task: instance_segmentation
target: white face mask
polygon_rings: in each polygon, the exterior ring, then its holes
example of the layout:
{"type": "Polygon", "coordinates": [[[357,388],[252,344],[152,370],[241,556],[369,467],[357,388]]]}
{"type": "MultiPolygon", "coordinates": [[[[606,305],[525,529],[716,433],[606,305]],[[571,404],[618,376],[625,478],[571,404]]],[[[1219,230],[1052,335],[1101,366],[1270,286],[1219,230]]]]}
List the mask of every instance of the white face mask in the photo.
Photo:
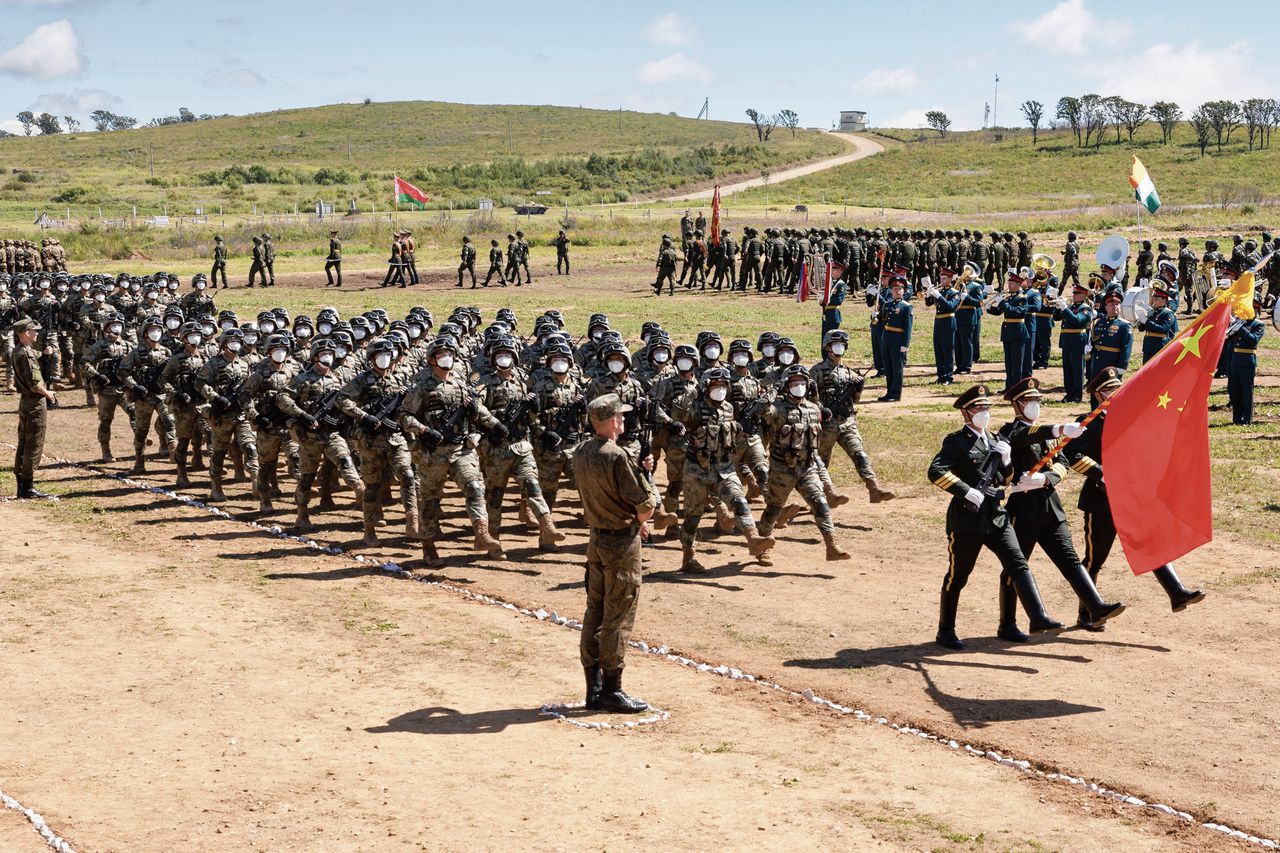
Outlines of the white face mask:
{"type": "Polygon", "coordinates": [[[670,358],[670,353],[666,350],[655,350],[651,356],[652,361],[657,364],[664,364],[668,362],[670,358]]]}
{"type": "Polygon", "coordinates": [[[194,286],[197,291],[201,291],[205,289],[205,282],[197,282],[194,286]]]}
{"type": "Polygon", "coordinates": [[[344,346],[335,346],[336,357],[342,359],[346,358],[348,356],[349,352],[348,348],[344,346]]]}
{"type": "Polygon", "coordinates": [[[295,336],[301,340],[309,339],[312,335],[312,329],[306,326],[300,326],[294,332],[295,336]]]}
{"type": "Polygon", "coordinates": [[[846,350],[846,345],[842,343],[833,343],[830,348],[831,353],[838,357],[843,355],[846,350]]]}
{"type": "Polygon", "coordinates": [[[206,323],[201,325],[201,330],[203,335],[207,337],[212,336],[215,330],[212,323],[206,323]]]}
{"type": "Polygon", "coordinates": [[[550,367],[553,372],[559,374],[567,373],[569,369],[569,365],[568,361],[561,359],[556,359],[551,361],[550,367]]]}
{"type": "MultiPolygon", "coordinates": [[[[93,298],[96,303],[101,304],[105,302],[106,298],[105,294],[98,293],[93,298]]],[[[20,290],[25,290],[25,287],[20,287],[20,290]]]]}
{"type": "Polygon", "coordinates": [[[276,329],[276,324],[271,321],[263,321],[259,323],[259,330],[265,334],[272,334],[276,329]]]}
{"type": "Polygon", "coordinates": [[[728,394],[728,389],[722,386],[717,386],[709,389],[707,393],[710,399],[716,402],[720,402],[725,400],[728,394]]]}
{"type": "Polygon", "coordinates": [[[717,345],[711,345],[703,349],[703,355],[709,360],[713,360],[718,359],[722,351],[721,347],[717,345]]]}
{"type": "Polygon", "coordinates": [[[1036,421],[1040,413],[1040,402],[1029,402],[1023,406],[1023,419],[1032,422],[1036,421]]]}
{"type": "Polygon", "coordinates": [[[288,351],[280,349],[276,349],[270,352],[270,358],[274,363],[281,364],[285,362],[288,357],[288,351]]]}
{"type": "Polygon", "coordinates": [[[327,367],[332,365],[334,361],[334,355],[329,353],[323,353],[318,356],[318,362],[327,367]]]}
{"type": "Polygon", "coordinates": [[[177,330],[181,326],[181,322],[177,317],[172,317],[165,320],[164,323],[165,327],[171,331],[177,330]]]}
{"type": "Polygon", "coordinates": [[[154,342],[160,341],[162,337],[162,330],[153,328],[147,331],[147,339],[154,342]]]}
{"type": "Polygon", "coordinates": [[[510,354],[502,353],[495,357],[495,363],[499,368],[506,369],[511,367],[514,362],[510,354]]]}
{"type": "Polygon", "coordinates": [[[692,370],[694,365],[693,361],[688,358],[677,358],[676,363],[677,369],[681,372],[688,372],[692,370]]]}
{"type": "Polygon", "coordinates": [[[179,285],[177,281],[170,281],[167,287],[170,292],[177,292],[179,285]]]}
{"type": "Polygon", "coordinates": [[[159,296],[158,292],[154,291],[147,291],[146,298],[150,301],[155,301],[159,296]]]}
{"type": "Polygon", "coordinates": [[[410,325],[408,328],[408,334],[410,339],[418,339],[421,335],[423,330],[420,326],[414,325],[410,325]]]}
{"type": "Polygon", "coordinates": [[[807,385],[803,383],[791,383],[787,389],[789,394],[794,398],[799,399],[805,396],[807,389],[807,385]]]}
{"type": "Polygon", "coordinates": [[[733,353],[732,362],[735,366],[742,367],[747,366],[751,361],[749,354],[742,352],[733,353]]]}
{"type": "Polygon", "coordinates": [[[451,369],[454,363],[454,359],[452,355],[441,355],[436,360],[436,366],[443,370],[447,370],[451,369]]]}
{"type": "Polygon", "coordinates": [[[323,322],[318,325],[319,332],[323,335],[329,335],[333,331],[333,327],[331,323],[323,322]]]}
{"type": "Polygon", "coordinates": [[[259,340],[259,335],[255,332],[244,332],[244,341],[246,345],[255,346],[259,340]]]}
{"type": "Polygon", "coordinates": [[[219,327],[220,328],[225,331],[236,327],[235,322],[230,320],[227,320],[220,322],[219,327]]]}
{"type": "Polygon", "coordinates": [[[227,350],[232,353],[239,353],[242,348],[241,342],[232,340],[225,345],[227,350]]]}
{"type": "Polygon", "coordinates": [[[367,335],[366,331],[359,327],[357,327],[352,330],[353,339],[357,342],[364,340],[367,335]]]}
{"type": "Polygon", "coordinates": [[[789,350],[785,350],[778,354],[778,361],[784,365],[790,365],[794,363],[796,359],[796,354],[789,350]]]}
{"type": "Polygon", "coordinates": [[[381,369],[388,369],[393,361],[391,353],[378,353],[375,357],[374,362],[376,366],[381,369]]]}
{"type": "Polygon", "coordinates": [[[197,346],[201,344],[202,338],[199,334],[191,334],[186,337],[186,343],[193,346],[197,346]]]}
{"type": "Polygon", "coordinates": [[[621,373],[626,367],[625,362],[620,360],[609,360],[607,363],[607,367],[610,372],[616,374],[621,373]]]}
{"type": "Polygon", "coordinates": [[[603,330],[598,329],[591,332],[591,337],[593,341],[600,341],[603,337],[603,330]]]}
{"type": "Polygon", "coordinates": [[[108,326],[108,330],[110,334],[116,335],[120,335],[123,329],[122,325],[117,323],[113,323],[108,326]]]}
{"type": "Polygon", "coordinates": [[[973,427],[979,430],[985,430],[989,424],[990,418],[990,411],[981,411],[973,414],[971,420],[973,427]]]}

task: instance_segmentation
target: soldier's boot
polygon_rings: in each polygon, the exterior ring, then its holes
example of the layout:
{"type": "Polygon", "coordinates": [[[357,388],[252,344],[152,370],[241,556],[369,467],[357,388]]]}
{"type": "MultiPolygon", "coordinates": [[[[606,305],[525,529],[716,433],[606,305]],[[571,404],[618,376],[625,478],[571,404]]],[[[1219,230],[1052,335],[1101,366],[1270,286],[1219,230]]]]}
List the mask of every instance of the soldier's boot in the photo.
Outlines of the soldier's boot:
{"type": "Polygon", "coordinates": [[[706,567],[696,558],[694,546],[691,542],[687,544],[682,544],[682,563],[679,571],[683,573],[699,574],[707,572],[706,567]]]}
{"type": "Polygon", "coordinates": [[[368,547],[376,547],[380,544],[377,535],[377,528],[381,513],[381,509],[378,497],[380,490],[380,483],[374,482],[367,487],[362,505],[362,516],[364,536],[363,544],[368,547]]]}
{"type": "Polygon", "coordinates": [[[278,477],[278,469],[273,465],[267,473],[267,477],[269,485],[269,493],[272,498],[283,497],[283,493],[279,486],[278,477]]]}
{"type": "Polygon", "coordinates": [[[405,478],[401,485],[402,495],[405,514],[405,537],[416,540],[420,535],[419,501],[416,478],[405,478]]]}
{"type": "Polygon", "coordinates": [[[748,470],[744,469],[742,476],[746,490],[746,499],[751,500],[760,497],[763,493],[761,486],[754,473],[748,470]]]}
{"type": "Polygon", "coordinates": [[[641,699],[629,696],[622,688],[621,682],[622,670],[612,672],[605,672],[602,676],[602,685],[598,703],[599,710],[611,713],[640,713],[649,709],[648,704],[641,699]]]}
{"type": "Polygon", "coordinates": [[[771,536],[761,536],[755,525],[743,525],[743,531],[747,541],[749,553],[764,565],[767,558],[768,553],[776,544],[776,540],[771,536]]]}
{"type": "Polygon", "coordinates": [[[110,446],[110,441],[100,439],[101,461],[106,462],[114,461],[110,446]]]}
{"type": "Polygon", "coordinates": [[[210,493],[206,501],[212,503],[225,502],[226,498],[223,488],[223,461],[219,452],[215,452],[211,457],[210,468],[210,493]]]}
{"type": "Polygon", "coordinates": [[[965,644],[957,637],[955,626],[958,608],[959,590],[949,591],[945,589],[941,593],[938,629],[935,638],[935,643],[944,648],[954,650],[961,650],[965,648],[965,644]]]}
{"type": "Polygon", "coordinates": [[[473,550],[486,552],[488,556],[498,559],[505,559],[506,555],[500,542],[490,532],[488,522],[474,519],[472,523],[474,532],[473,550]]]}
{"type": "Polygon", "coordinates": [[[826,561],[841,561],[850,559],[851,555],[842,549],[836,542],[834,533],[823,531],[822,535],[825,545],[825,557],[826,561]]]}
{"type": "Polygon", "coordinates": [[[363,519],[363,535],[362,544],[366,547],[378,547],[380,544],[377,534],[377,518],[366,513],[363,519]]]}
{"type": "Polygon", "coordinates": [[[134,448],[135,452],[134,464],[130,470],[130,474],[135,474],[146,473],[145,456],[145,442],[140,444],[135,442],[134,448]]]}
{"type": "Polygon", "coordinates": [[[1019,629],[1017,622],[1017,593],[1013,586],[1011,578],[1002,576],[1000,580],[999,597],[999,624],[997,632],[998,637],[1010,642],[1023,643],[1030,641],[1030,637],[1019,629]]]}
{"type": "Polygon", "coordinates": [[[233,467],[233,482],[243,482],[246,478],[246,470],[243,451],[238,444],[233,443],[229,452],[233,467]]]}
{"type": "Polygon", "coordinates": [[[1074,567],[1062,572],[1083,607],[1088,613],[1089,621],[1095,626],[1101,626],[1109,619],[1118,615],[1127,608],[1122,602],[1110,603],[1103,600],[1089,574],[1081,564],[1077,563],[1074,567]]]}
{"type": "Polygon", "coordinates": [[[882,488],[877,481],[876,477],[872,476],[864,480],[869,496],[870,502],[874,504],[888,501],[894,499],[897,495],[893,492],[882,488]]]}
{"type": "Polygon", "coordinates": [[[523,494],[521,495],[518,504],[518,519],[528,532],[529,531],[540,529],[540,522],[534,518],[529,503],[523,494]]]}
{"type": "Polygon", "coordinates": [[[1012,579],[1013,586],[1024,610],[1030,618],[1030,634],[1046,633],[1055,634],[1062,632],[1065,626],[1050,617],[1045,610],[1034,576],[1029,570],[1014,575],[1012,579]]]}
{"type": "Polygon", "coordinates": [[[187,450],[188,440],[182,439],[177,442],[177,444],[174,455],[177,474],[175,485],[175,489],[185,489],[190,488],[191,484],[187,472],[187,450]]]}
{"type": "Polygon", "coordinates": [[[1152,572],[1169,597],[1173,612],[1180,612],[1190,605],[1198,603],[1206,598],[1206,593],[1200,590],[1187,589],[1182,583],[1174,568],[1171,564],[1167,564],[1152,572]]]}
{"type": "Polygon", "coordinates": [[[776,529],[785,529],[792,520],[804,510],[804,505],[797,503],[790,503],[780,508],[775,525],[776,529]]]}
{"type": "Polygon", "coordinates": [[[849,502],[850,498],[846,495],[837,491],[833,485],[829,483],[824,483],[824,493],[828,504],[832,509],[843,505],[849,502]]]}
{"type": "Polygon", "coordinates": [[[653,529],[657,531],[661,531],[678,523],[679,519],[677,515],[666,510],[660,506],[654,512],[651,521],[653,529]]]}
{"type": "Polygon", "coordinates": [[[717,519],[717,528],[721,533],[728,534],[734,532],[737,527],[737,522],[735,518],[724,503],[720,502],[716,502],[715,507],[717,519]]]}
{"type": "Polygon", "coordinates": [[[586,685],[585,706],[586,710],[599,710],[600,697],[602,690],[602,671],[598,665],[584,667],[584,672],[586,685]]]}
{"type": "Polygon", "coordinates": [[[422,540],[422,552],[424,565],[429,568],[436,568],[443,565],[443,561],[440,557],[436,547],[434,538],[426,538],[422,540]]]}
{"type": "Polygon", "coordinates": [[[298,454],[289,454],[287,457],[287,476],[295,480],[299,475],[300,460],[298,454]]]}
{"type": "Polygon", "coordinates": [[[265,515],[271,513],[274,509],[272,502],[272,492],[270,472],[264,467],[259,469],[256,479],[256,485],[255,492],[260,502],[258,512],[265,515]]]}
{"type": "Polygon", "coordinates": [[[202,471],[206,470],[205,460],[203,454],[203,448],[202,439],[197,435],[193,443],[192,450],[192,457],[189,466],[190,471],[202,471]]]}
{"type": "Polygon", "coordinates": [[[298,532],[302,533],[314,531],[315,527],[310,518],[309,507],[315,474],[301,474],[295,487],[294,500],[297,511],[294,528],[298,532]]]}
{"type": "Polygon", "coordinates": [[[539,537],[539,549],[549,551],[556,551],[558,543],[567,537],[558,530],[550,513],[546,513],[538,519],[539,537]]]}
{"type": "MultiPolygon", "coordinates": [[[[330,511],[336,508],[336,504],[333,500],[333,478],[326,472],[322,470],[319,477],[319,496],[318,509],[322,511],[330,511]]],[[[363,504],[363,490],[357,497],[357,502],[363,504]]]]}
{"type": "Polygon", "coordinates": [[[92,383],[86,383],[85,387],[86,393],[86,406],[91,407],[96,407],[96,398],[92,383]]]}

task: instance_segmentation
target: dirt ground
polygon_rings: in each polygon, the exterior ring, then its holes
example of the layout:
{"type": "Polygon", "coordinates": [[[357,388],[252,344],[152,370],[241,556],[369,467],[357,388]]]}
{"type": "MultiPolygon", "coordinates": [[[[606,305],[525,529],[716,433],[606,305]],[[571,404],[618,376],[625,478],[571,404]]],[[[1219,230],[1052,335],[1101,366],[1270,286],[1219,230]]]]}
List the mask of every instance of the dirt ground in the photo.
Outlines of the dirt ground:
{"type": "MultiPolygon", "coordinates": [[[[60,503],[0,503],[0,635],[4,643],[0,788],[41,815],[80,850],[538,848],[883,847],[890,849],[1209,849],[1241,846],[1222,835],[1146,809],[1124,805],[764,689],[631,652],[626,684],[672,717],[635,730],[588,731],[536,714],[543,702],[580,701],[575,632],[314,550],[70,467],[50,467],[39,480],[63,495],[60,503]]],[[[861,491],[835,514],[853,561],[828,564],[807,514],[784,531],[771,569],[752,564],[735,536],[710,536],[703,547],[709,575],[681,576],[677,543],[660,537],[650,551],[635,638],[714,664],[722,663],[941,736],[999,752],[1266,837],[1278,838],[1280,688],[1275,685],[1277,558],[1244,538],[1225,534],[1178,564],[1185,578],[1210,590],[1207,602],[1175,616],[1153,579],[1131,577],[1120,556],[1113,557],[1099,586],[1131,607],[1101,634],[1070,633],[1018,647],[994,641],[997,565],[984,555],[962,600],[959,631],[971,644],[958,654],[931,645],[945,554],[941,494],[921,480],[898,483],[899,500],[871,507],[861,491]]],[[[445,580],[525,606],[581,615],[583,534],[572,501],[557,510],[568,539],[561,554],[543,554],[509,511],[502,534],[511,559],[499,562],[470,553],[456,494],[446,500],[445,580]]],[[[74,460],[92,460],[94,415],[74,405],[55,412],[47,452],[74,460]]],[[[359,538],[358,512],[344,492],[316,538],[351,548],[359,538]]],[[[1041,556],[1032,561],[1051,612],[1066,621],[1076,610],[1068,588],[1041,556]]],[[[0,847],[22,851],[43,846],[17,815],[0,811],[0,847]]],[[[863,412],[936,412],[933,390],[909,384],[903,404],[863,412]]],[[[415,550],[393,533],[373,555],[414,568],[415,550]]],[[[13,441],[15,398],[0,396],[0,440],[13,441]]],[[[248,486],[236,484],[228,512],[249,517],[248,486]]],[[[148,482],[171,485],[172,466],[152,462],[148,482]]],[[[118,420],[116,447],[128,446],[118,420]]]]}

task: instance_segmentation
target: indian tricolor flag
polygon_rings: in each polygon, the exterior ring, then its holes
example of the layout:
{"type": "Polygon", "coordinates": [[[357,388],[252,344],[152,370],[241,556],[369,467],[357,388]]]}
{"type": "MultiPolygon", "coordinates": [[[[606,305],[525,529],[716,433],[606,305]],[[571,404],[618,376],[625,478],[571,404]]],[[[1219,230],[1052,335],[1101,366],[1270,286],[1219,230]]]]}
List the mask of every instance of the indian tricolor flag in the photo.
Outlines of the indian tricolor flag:
{"type": "Polygon", "coordinates": [[[412,205],[419,209],[424,209],[430,198],[414,185],[396,176],[393,180],[393,198],[395,203],[404,203],[412,205]]]}
{"type": "Polygon", "coordinates": [[[1150,213],[1154,213],[1161,205],[1157,191],[1145,167],[1135,154],[1134,156],[1129,181],[1135,192],[1135,197],[1140,205],[1144,205],[1150,213]]]}

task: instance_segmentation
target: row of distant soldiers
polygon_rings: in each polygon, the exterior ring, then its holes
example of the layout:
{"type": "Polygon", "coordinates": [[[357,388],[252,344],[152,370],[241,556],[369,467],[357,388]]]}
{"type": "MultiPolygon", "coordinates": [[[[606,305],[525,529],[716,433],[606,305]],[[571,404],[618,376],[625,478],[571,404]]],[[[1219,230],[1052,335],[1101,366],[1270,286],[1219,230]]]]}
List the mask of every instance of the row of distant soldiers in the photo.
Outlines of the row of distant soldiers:
{"type": "MultiPolygon", "coordinates": [[[[253,237],[252,259],[247,286],[252,289],[257,282],[262,287],[273,287],[276,283],[274,268],[276,254],[274,246],[268,233],[253,237]]],[[[223,289],[229,287],[226,272],[228,252],[224,239],[220,234],[214,237],[213,261],[209,280],[215,290],[219,285],[219,278],[223,289]]]]}
{"type": "Polygon", "coordinates": [[[0,274],[14,274],[26,272],[65,272],[67,268],[65,249],[55,237],[44,237],[38,247],[33,241],[17,239],[4,239],[0,244],[0,274]]]}

